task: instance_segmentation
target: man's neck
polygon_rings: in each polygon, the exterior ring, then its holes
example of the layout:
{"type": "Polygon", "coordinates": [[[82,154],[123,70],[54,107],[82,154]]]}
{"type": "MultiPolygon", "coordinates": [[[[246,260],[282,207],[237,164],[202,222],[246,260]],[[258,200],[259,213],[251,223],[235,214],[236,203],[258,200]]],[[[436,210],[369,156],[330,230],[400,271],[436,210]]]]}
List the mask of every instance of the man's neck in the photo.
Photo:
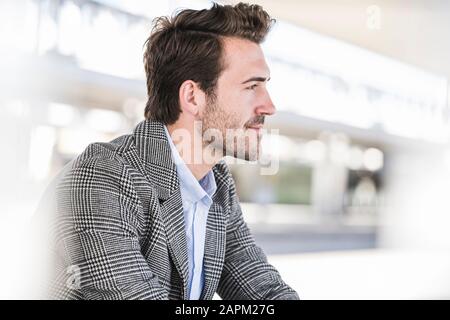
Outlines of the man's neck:
{"type": "Polygon", "coordinates": [[[215,155],[210,146],[204,146],[201,134],[193,127],[182,127],[175,124],[173,125],[167,125],[168,132],[182,159],[195,178],[199,181],[205,176],[222,157],[221,155],[215,155]]]}

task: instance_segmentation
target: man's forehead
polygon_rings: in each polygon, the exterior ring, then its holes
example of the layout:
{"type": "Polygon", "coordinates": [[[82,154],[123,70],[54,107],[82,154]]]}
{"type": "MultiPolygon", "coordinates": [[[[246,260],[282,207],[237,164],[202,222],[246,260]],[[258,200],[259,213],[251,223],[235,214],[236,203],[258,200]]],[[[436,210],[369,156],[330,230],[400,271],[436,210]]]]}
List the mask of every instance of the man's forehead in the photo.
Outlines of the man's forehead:
{"type": "Polygon", "coordinates": [[[229,73],[230,76],[241,77],[263,77],[267,78],[270,76],[268,67],[261,47],[257,44],[248,40],[236,38],[226,38],[224,41],[224,52],[225,68],[224,72],[229,73]]]}

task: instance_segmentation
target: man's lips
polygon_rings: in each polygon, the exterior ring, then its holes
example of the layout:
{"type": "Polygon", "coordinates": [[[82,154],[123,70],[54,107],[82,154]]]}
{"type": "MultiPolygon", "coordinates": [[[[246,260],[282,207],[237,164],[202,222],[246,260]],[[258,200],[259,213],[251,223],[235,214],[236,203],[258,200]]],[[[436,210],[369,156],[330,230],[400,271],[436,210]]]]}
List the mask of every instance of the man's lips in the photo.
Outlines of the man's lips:
{"type": "Polygon", "coordinates": [[[248,129],[252,129],[258,132],[259,134],[262,128],[263,130],[263,125],[255,125],[253,126],[249,126],[248,129]]]}
{"type": "Polygon", "coordinates": [[[253,124],[248,126],[248,128],[255,128],[260,129],[264,127],[264,124],[258,123],[260,124],[253,124]]]}

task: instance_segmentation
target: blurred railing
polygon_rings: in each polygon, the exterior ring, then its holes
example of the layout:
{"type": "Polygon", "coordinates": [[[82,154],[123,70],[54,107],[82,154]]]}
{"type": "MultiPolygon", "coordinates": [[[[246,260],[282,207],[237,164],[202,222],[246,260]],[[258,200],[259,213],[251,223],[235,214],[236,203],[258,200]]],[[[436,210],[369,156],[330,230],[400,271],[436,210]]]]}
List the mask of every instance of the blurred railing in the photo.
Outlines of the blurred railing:
{"type": "MultiPolygon", "coordinates": [[[[446,78],[426,72],[348,44],[307,31],[280,21],[263,45],[273,74],[268,87],[279,111],[269,126],[280,128],[281,136],[275,138],[276,151],[282,167],[276,179],[248,178],[249,168],[234,168],[242,199],[249,202],[273,202],[296,205],[300,212],[303,205],[313,206],[323,216],[335,216],[345,212],[349,216],[368,216],[372,222],[383,202],[382,187],[386,178],[383,173],[386,160],[402,146],[413,146],[417,141],[444,145],[449,139],[448,82],[446,78]],[[258,180],[259,189],[244,182],[258,180]]],[[[16,158],[9,163],[22,167],[20,181],[45,181],[55,174],[65,162],[78,153],[90,142],[109,139],[130,130],[136,121],[141,119],[146,96],[142,59],[143,45],[150,32],[152,17],[170,13],[182,1],[123,1],[120,7],[100,1],[84,0],[25,0],[21,1],[3,1],[0,5],[1,47],[14,63],[5,66],[17,64],[21,72],[13,69],[5,77],[0,77],[3,119],[19,121],[24,125],[10,127],[11,136],[20,135],[23,141],[18,148],[16,142],[5,141],[15,146],[16,158]]],[[[207,6],[206,1],[197,1],[198,5],[207,6]]],[[[16,173],[6,172],[7,177],[16,173]]]]}

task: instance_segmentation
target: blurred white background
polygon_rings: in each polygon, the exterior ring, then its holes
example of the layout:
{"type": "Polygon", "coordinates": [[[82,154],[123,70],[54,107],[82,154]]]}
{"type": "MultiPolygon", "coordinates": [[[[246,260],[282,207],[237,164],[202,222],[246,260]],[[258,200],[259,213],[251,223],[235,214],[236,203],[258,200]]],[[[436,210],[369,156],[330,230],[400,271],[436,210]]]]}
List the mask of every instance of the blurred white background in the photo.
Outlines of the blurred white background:
{"type": "MultiPolygon", "coordinates": [[[[303,299],[450,299],[450,213],[447,193],[450,188],[449,102],[450,52],[450,3],[445,1],[293,1],[256,1],[279,21],[263,46],[271,72],[269,90],[279,112],[268,121],[268,127],[279,129],[280,135],[271,137],[273,155],[281,160],[277,175],[261,176],[256,166],[232,165],[244,214],[258,242],[289,284],[295,288],[303,299]]],[[[210,7],[210,1],[30,0],[1,0],[0,6],[0,119],[2,154],[0,165],[0,298],[32,298],[28,276],[34,274],[29,229],[39,199],[53,177],[91,142],[108,141],[131,130],[143,117],[146,94],[142,57],[144,43],[150,32],[152,17],[169,14],[180,7],[201,8],[210,7]]]]}

